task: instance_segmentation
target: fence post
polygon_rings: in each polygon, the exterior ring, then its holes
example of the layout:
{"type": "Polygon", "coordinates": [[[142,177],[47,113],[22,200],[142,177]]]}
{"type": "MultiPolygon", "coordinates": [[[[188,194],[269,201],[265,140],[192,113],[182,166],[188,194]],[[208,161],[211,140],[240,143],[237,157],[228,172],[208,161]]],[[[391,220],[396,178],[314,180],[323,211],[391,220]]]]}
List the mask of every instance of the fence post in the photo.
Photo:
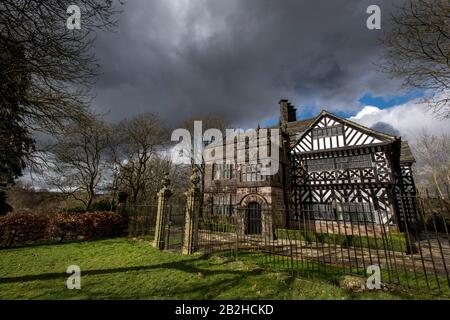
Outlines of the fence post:
{"type": "Polygon", "coordinates": [[[122,216],[123,222],[123,233],[128,235],[129,231],[129,214],[127,210],[127,201],[128,193],[124,191],[120,191],[118,197],[118,205],[116,209],[116,213],[120,214],[122,216]]]}
{"type": "Polygon", "coordinates": [[[158,193],[158,202],[156,222],[155,236],[154,239],[153,246],[161,250],[165,248],[166,232],[166,224],[168,205],[168,200],[172,194],[172,192],[169,188],[170,182],[169,173],[165,173],[165,175],[162,181],[162,187],[158,193]]]}
{"type": "Polygon", "coordinates": [[[193,167],[191,176],[190,180],[192,184],[191,188],[185,193],[187,199],[186,207],[184,233],[184,239],[182,249],[182,254],[187,255],[191,254],[198,249],[198,223],[200,208],[201,193],[198,184],[200,182],[200,178],[198,175],[198,169],[195,167],[193,167]]]}
{"type": "Polygon", "coordinates": [[[125,214],[126,215],[127,214],[126,209],[126,204],[128,196],[127,192],[123,191],[120,191],[118,195],[118,205],[116,209],[116,212],[126,218],[125,214]]]}

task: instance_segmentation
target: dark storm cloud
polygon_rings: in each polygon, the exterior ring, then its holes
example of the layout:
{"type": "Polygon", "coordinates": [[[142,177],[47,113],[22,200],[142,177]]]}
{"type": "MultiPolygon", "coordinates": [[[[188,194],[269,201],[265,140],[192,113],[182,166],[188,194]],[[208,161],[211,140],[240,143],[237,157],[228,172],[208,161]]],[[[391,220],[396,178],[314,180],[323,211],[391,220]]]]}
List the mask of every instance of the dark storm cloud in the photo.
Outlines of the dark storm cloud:
{"type": "Polygon", "coordinates": [[[312,113],[306,107],[353,113],[359,108],[358,99],[368,92],[378,95],[396,94],[399,87],[398,83],[387,80],[386,75],[376,72],[374,64],[379,61],[382,49],[377,40],[381,32],[366,29],[366,8],[372,4],[380,5],[382,12],[382,28],[387,28],[387,20],[393,1],[377,1],[321,0],[317,1],[283,0],[133,0],[125,4],[118,31],[111,34],[100,34],[95,51],[104,68],[104,73],[98,82],[95,108],[101,112],[109,111],[108,119],[114,120],[144,112],[158,112],[173,124],[189,116],[213,112],[222,114],[234,120],[235,125],[249,125],[278,115],[277,102],[282,97],[290,99],[299,109],[300,113],[312,113]]]}
{"type": "Polygon", "coordinates": [[[396,129],[391,125],[387,123],[381,121],[376,123],[369,128],[371,128],[380,132],[395,136],[401,136],[401,135],[400,131],[396,129]]]}

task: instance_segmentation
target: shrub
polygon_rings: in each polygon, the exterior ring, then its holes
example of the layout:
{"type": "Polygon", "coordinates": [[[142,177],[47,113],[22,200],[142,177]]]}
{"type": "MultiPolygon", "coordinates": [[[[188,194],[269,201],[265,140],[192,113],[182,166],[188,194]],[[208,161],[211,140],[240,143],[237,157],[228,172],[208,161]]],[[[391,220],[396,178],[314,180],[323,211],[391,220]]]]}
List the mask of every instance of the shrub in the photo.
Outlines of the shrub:
{"type": "Polygon", "coordinates": [[[77,238],[75,237],[85,235],[88,229],[86,223],[86,219],[84,219],[83,214],[60,213],[54,216],[51,222],[51,233],[53,237],[59,238],[59,242],[62,242],[63,240],[77,238]]]}
{"type": "Polygon", "coordinates": [[[74,206],[76,207],[71,207],[66,209],[65,212],[68,213],[85,213],[86,211],[86,209],[82,206],[74,206]]]}
{"type": "Polygon", "coordinates": [[[7,213],[12,211],[12,207],[7,203],[6,194],[5,192],[0,190],[0,215],[6,215],[7,213]]]}
{"type": "Polygon", "coordinates": [[[342,246],[346,247],[350,247],[354,245],[354,236],[352,235],[345,235],[345,238],[343,239],[342,246]]]}
{"type": "Polygon", "coordinates": [[[56,215],[52,221],[52,232],[53,236],[59,238],[60,243],[61,242],[66,239],[71,239],[79,237],[92,238],[115,236],[121,235],[124,229],[124,222],[121,215],[110,212],[92,212],[94,213],[71,214],[65,213],[56,215]]]}
{"type": "Polygon", "coordinates": [[[28,214],[11,214],[1,217],[0,218],[0,237],[1,245],[7,247],[23,244],[28,244],[40,240],[44,240],[48,238],[49,217],[44,215],[28,214]]]}
{"type": "Polygon", "coordinates": [[[314,232],[308,231],[306,231],[302,236],[306,242],[310,244],[310,243],[315,242],[316,238],[315,240],[314,232]]]}
{"type": "Polygon", "coordinates": [[[327,243],[327,238],[328,240],[327,234],[323,233],[316,233],[316,236],[317,242],[323,243],[327,243]]]}
{"type": "Polygon", "coordinates": [[[87,236],[92,237],[97,237],[116,236],[121,235],[125,228],[124,222],[122,216],[118,214],[112,212],[108,212],[101,212],[87,213],[82,215],[84,220],[85,225],[88,229],[87,236]]]}
{"type": "Polygon", "coordinates": [[[103,212],[110,211],[115,211],[116,209],[116,204],[114,203],[111,209],[111,201],[106,200],[102,200],[93,204],[91,210],[92,212],[96,212],[103,211],[103,212]]]}
{"type": "Polygon", "coordinates": [[[51,217],[45,215],[29,214],[11,214],[6,216],[0,217],[0,246],[9,247],[16,245],[27,244],[40,240],[53,240],[58,239],[59,242],[69,239],[75,239],[81,237],[85,239],[94,238],[117,236],[121,235],[125,228],[125,225],[121,215],[110,212],[96,212],[94,213],[73,214],[65,213],[57,214],[51,217]]]}

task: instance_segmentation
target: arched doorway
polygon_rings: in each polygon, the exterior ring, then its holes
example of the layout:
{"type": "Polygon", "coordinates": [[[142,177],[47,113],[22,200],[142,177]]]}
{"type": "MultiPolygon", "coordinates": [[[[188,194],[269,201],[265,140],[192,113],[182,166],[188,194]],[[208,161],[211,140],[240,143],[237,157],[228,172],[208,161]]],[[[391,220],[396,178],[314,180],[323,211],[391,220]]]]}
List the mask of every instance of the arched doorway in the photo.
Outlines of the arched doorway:
{"type": "Polygon", "coordinates": [[[261,205],[257,202],[250,202],[247,207],[246,211],[245,224],[245,234],[261,234],[261,226],[262,222],[261,211],[261,205]]]}

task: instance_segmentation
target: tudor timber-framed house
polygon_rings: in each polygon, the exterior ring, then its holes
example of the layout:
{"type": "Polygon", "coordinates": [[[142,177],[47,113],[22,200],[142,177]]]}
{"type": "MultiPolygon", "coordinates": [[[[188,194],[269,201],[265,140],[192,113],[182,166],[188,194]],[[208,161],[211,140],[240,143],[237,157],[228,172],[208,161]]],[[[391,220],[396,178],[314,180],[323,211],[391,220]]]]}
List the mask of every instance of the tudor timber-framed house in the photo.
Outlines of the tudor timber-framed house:
{"type": "MultiPolygon", "coordinates": [[[[398,137],[370,129],[352,121],[337,116],[324,110],[315,118],[297,121],[295,108],[286,100],[280,100],[280,119],[278,127],[281,133],[280,146],[280,168],[277,174],[270,176],[261,176],[259,164],[216,164],[206,162],[205,171],[204,203],[212,208],[212,214],[236,214],[235,208],[249,208],[262,210],[263,226],[252,229],[264,233],[272,230],[264,230],[265,221],[271,220],[270,213],[286,212],[294,219],[307,212],[309,216],[318,221],[328,220],[363,221],[378,225],[387,224],[403,229],[405,225],[415,221],[414,201],[397,201],[403,196],[415,195],[415,189],[412,168],[414,160],[407,142],[398,137]]],[[[242,147],[235,143],[235,151],[240,152],[248,152],[249,144],[242,147]]],[[[270,144],[270,138],[259,144],[270,144]]]]}

